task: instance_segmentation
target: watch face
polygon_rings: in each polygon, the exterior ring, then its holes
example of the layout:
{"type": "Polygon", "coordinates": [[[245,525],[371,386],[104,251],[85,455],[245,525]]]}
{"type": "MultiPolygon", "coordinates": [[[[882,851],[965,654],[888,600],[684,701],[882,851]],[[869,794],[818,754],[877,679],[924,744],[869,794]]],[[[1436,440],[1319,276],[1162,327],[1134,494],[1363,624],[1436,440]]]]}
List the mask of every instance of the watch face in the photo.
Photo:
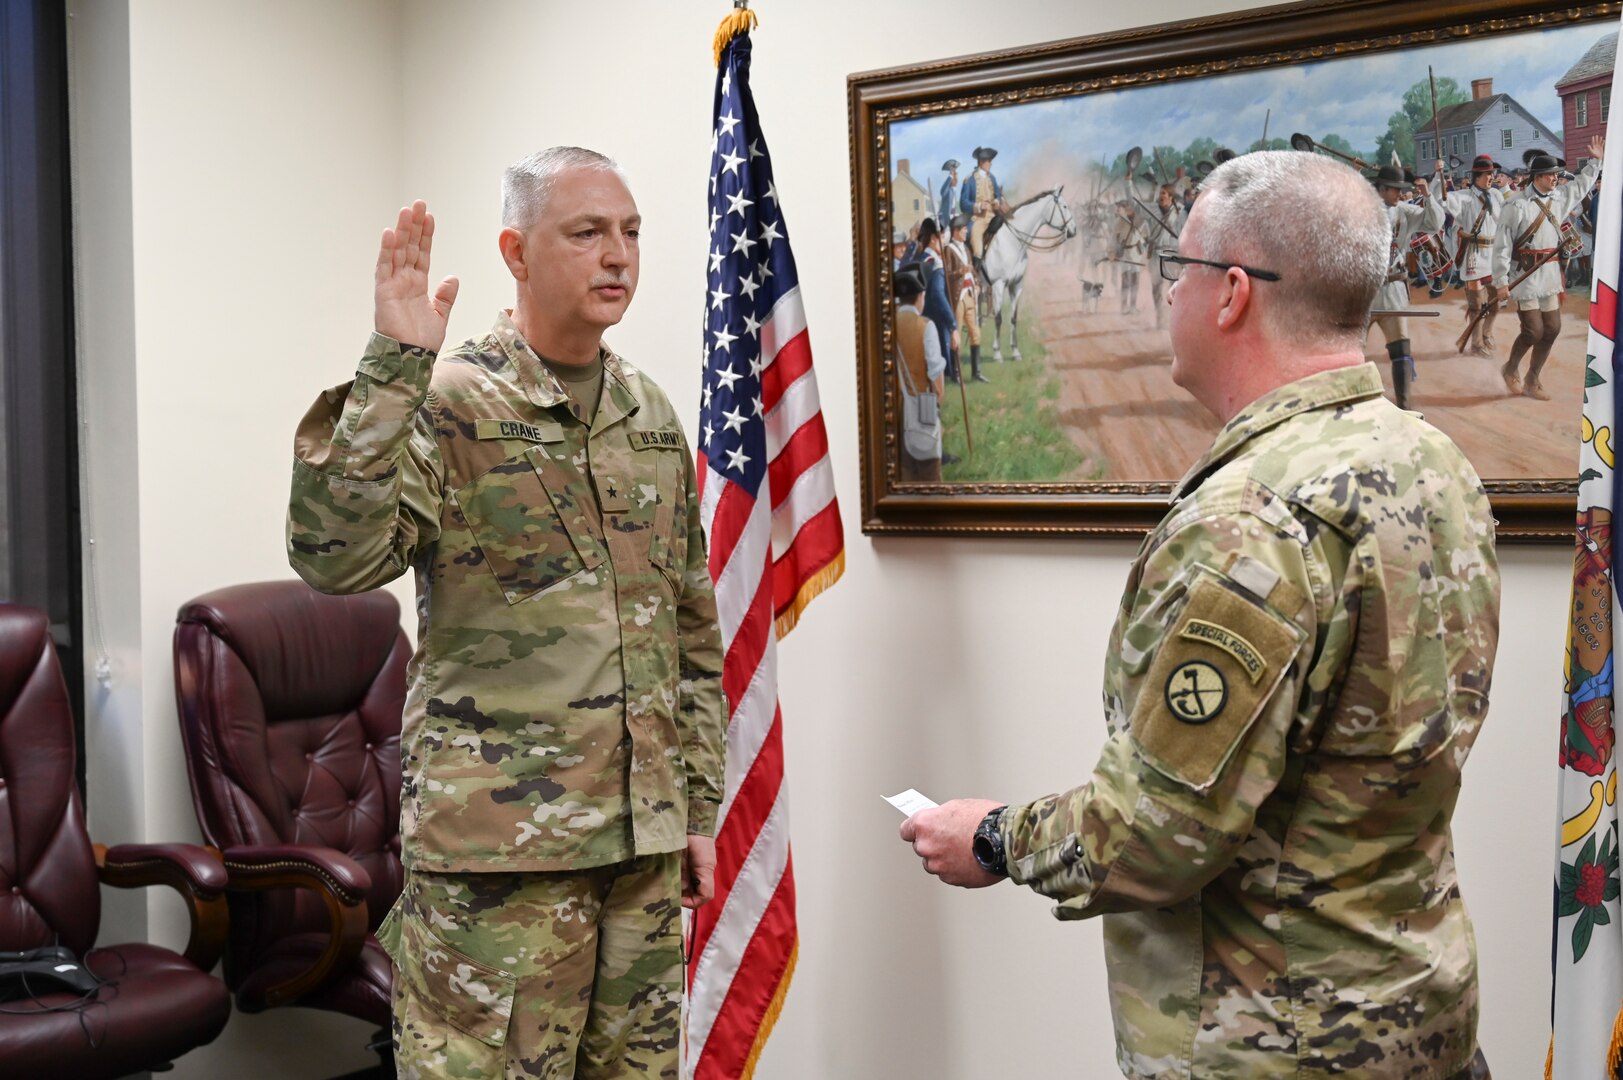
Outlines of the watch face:
{"type": "Polygon", "coordinates": [[[995,867],[994,855],[991,842],[984,834],[977,834],[972,840],[972,853],[980,866],[989,872],[994,871],[995,867]]]}

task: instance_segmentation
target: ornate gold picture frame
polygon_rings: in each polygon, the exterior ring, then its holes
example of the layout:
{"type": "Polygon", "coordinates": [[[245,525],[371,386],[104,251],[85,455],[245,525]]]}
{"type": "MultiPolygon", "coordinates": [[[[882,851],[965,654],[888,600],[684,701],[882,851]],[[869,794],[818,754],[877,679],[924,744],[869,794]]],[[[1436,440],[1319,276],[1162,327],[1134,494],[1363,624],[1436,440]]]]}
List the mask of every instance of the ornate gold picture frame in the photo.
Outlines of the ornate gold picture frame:
{"type": "MultiPolygon", "coordinates": [[[[1134,251],[1126,205],[1139,220],[1161,208],[1162,186],[1182,194],[1224,152],[1305,144],[1372,166],[1396,155],[1426,178],[1439,156],[1465,177],[1476,154],[1492,155],[1511,183],[1525,153],[1551,152],[1577,172],[1588,132],[1603,132],[1620,4],[1516,0],[1333,0],[1280,6],[849,76],[864,533],[1139,536],[1163,515],[1171,487],[1217,432],[1217,422],[1171,383],[1155,241],[1134,251]],[[965,310],[962,290],[944,300],[959,328],[941,337],[962,381],[947,379],[936,402],[942,451],[939,474],[902,473],[904,397],[893,292],[898,267],[931,259],[917,242],[924,218],[943,219],[934,257],[983,297],[965,310]],[[954,213],[965,217],[959,243],[984,257],[968,279],[947,251],[954,213]],[[969,323],[980,329],[979,382],[972,372],[969,323]]],[[[1509,396],[1498,369],[1517,331],[1514,313],[1499,320],[1494,360],[1455,349],[1464,322],[1465,296],[1437,256],[1412,255],[1411,307],[1439,313],[1412,321],[1417,380],[1410,404],[1461,444],[1488,486],[1503,540],[1571,542],[1577,482],[1582,397],[1587,376],[1588,284],[1575,240],[1560,335],[1543,381],[1553,400],[1509,396]]],[[[1388,370],[1380,334],[1373,331],[1365,352],[1388,370]]]]}

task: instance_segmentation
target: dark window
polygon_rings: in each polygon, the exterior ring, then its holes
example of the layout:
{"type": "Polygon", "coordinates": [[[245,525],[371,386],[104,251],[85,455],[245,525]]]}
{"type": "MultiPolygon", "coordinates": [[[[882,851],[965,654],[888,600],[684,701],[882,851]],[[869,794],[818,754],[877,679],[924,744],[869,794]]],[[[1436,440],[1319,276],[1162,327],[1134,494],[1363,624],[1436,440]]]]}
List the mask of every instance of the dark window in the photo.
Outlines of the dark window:
{"type": "Polygon", "coordinates": [[[83,701],[78,473],[65,4],[57,0],[10,0],[0,5],[0,93],[5,122],[0,125],[0,596],[47,612],[80,728],[80,781],[84,762],[82,736],[83,701]]]}
{"type": "Polygon", "coordinates": [[[1609,114],[1610,86],[1600,88],[1600,122],[1604,124],[1608,121],[1609,114]]]}
{"type": "Polygon", "coordinates": [[[1574,126],[1578,128],[1588,127],[1588,96],[1586,91],[1575,96],[1575,115],[1574,126]]]}

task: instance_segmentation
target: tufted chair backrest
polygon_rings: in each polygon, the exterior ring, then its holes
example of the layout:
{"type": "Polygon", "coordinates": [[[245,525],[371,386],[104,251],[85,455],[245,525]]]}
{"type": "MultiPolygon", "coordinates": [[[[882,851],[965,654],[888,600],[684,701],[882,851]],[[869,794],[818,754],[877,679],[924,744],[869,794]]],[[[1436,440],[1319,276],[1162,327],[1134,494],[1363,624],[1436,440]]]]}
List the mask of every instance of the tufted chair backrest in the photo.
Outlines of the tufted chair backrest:
{"type": "MultiPolygon", "coordinates": [[[[332,848],[355,859],[372,877],[367,910],[373,931],[400,892],[402,881],[398,825],[401,773],[399,742],[410,646],[399,625],[399,604],[382,590],[353,596],[328,596],[292,580],[231,586],[198,597],[181,608],[174,640],[176,690],[195,811],[206,840],[215,846],[298,844],[332,848]]],[[[307,890],[278,890],[268,893],[232,894],[232,931],[226,971],[230,984],[265,948],[290,935],[324,930],[329,920],[319,898],[307,890]]]]}
{"type": "Polygon", "coordinates": [[[93,946],[99,925],[99,884],[77,784],[75,738],[70,700],[44,613],[21,605],[0,602],[0,952],[60,943],[81,957],[93,946]]]}

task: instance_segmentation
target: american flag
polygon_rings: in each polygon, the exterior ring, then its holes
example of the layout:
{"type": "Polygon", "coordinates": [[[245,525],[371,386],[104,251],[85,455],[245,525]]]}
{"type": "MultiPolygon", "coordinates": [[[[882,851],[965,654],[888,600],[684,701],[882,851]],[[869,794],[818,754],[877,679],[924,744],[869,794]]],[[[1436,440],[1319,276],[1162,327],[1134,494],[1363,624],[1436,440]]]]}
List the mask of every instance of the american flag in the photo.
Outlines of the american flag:
{"type": "Polygon", "coordinates": [[[776,644],[812,597],[837,579],[843,568],[843,537],[798,280],[766,148],[748,83],[751,42],[747,32],[734,36],[721,55],[716,86],[710,186],[710,228],[698,464],[701,504],[725,654],[723,683],[729,708],[726,786],[717,838],[716,897],[694,918],[693,961],[689,971],[686,1073],[693,1080],[731,1080],[749,1076],[784,999],[798,945],[776,669],[776,644]]]}

